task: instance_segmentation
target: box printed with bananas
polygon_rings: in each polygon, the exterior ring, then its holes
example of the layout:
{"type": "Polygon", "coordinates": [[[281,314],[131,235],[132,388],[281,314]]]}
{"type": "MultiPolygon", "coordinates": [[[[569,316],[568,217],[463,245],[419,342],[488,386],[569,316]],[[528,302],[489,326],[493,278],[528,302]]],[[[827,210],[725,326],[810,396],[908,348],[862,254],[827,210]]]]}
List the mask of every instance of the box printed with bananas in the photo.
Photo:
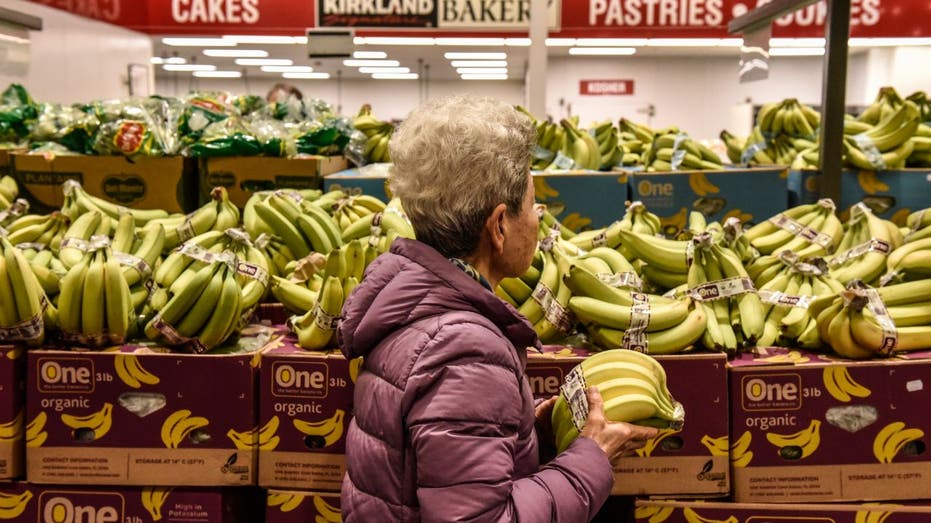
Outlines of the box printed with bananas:
{"type": "Polygon", "coordinates": [[[209,196],[215,187],[222,186],[228,191],[230,200],[242,209],[251,196],[258,191],[267,191],[285,188],[298,190],[309,189],[321,189],[324,175],[347,169],[347,160],[341,156],[307,156],[296,158],[259,157],[214,157],[200,159],[198,178],[201,203],[208,201],[209,196]]]}
{"type": "Polygon", "coordinates": [[[918,523],[931,519],[931,506],[907,505],[888,503],[863,504],[859,505],[849,504],[766,504],[709,502],[695,501],[668,501],[638,500],[635,509],[635,523],[774,523],[778,522],[795,523],[918,523]]]}
{"type": "Polygon", "coordinates": [[[25,412],[25,348],[17,346],[0,345],[0,479],[18,478],[23,473],[24,459],[24,449],[23,432],[25,412]]]}
{"type": "MultiPolygon", "coordinates": [[[[665,428],[637,452],[637,457],[627,458],[616,470],[615,495],[725,495],[729,492],[727,379],[726,372],[726,356],[722,354],[699,354],[646,357],[634,351],[618,350],[590,353],[582,349],[546,345],[542,354],[529,352],[526,372],[536,397],[547,397],[560,393],[560,387],[574,368],[580,367],[588,384],[604,383],[603,397],[607,408],[617,408],[617,412],[609,413],[610,419],[623,419],[624,411],[639,410],[636,399],[643,400],[644,390],[650,390],[658,406],[653,416],[662,417],[668,395],[682,403],[686,417],[678,428],[665,428]],[[665,377],[666,385],[651,386],[653,375],[665,377]],[[667,386],[670,394],[661,392],[667,386]]],[[[554,409],[554,429],[560,442],[562,430],[556,430],[558,409],[554,409]]]]}
{"type": "Polygon", "coordinates": [[[252,523],[262,516],[256,513],[258,492],[253,489],[201,489],[158,487],[103,487],[47,486],[28,483],[0,484],[0,521],[63,523],[85,521],[89,522],[178,523],[196,521],[200,523],[252,523]]]}
{"type": "Polygon", "coordinates": [[[298,345],[298,340],[292,336],[275,339],[263,350],[259,380],[260,396],[257,441],[259,452],[259,485],[265,487],[331,490],[339,491],[345,469],[345,432],[351,418],[354,384],[362,359],[347,361],[338,351],[322,352],[305,350],[298,345]]]}
{"type": "Polygon", "coordinates": [[[25,423],[27,478],[36,483],[219,486],[254,485],[256,472],[256,393],[254,385],[257,375],[258,356],[249,353],[200,355],[169,353],[165,349],[128,345],[112,350],[92,352],[41,350],[29,352],[27,368],[27,403],[25,423]]]}
{"type": "Polygon", "coordinates": [[[289,490],[267,489],[265,521],[272,523],[304,523],[308,522],[323,523],[338,523],[342,522],[340,499],[340,494],[336,492],[320,492],[289,490]]]}
{"type": "Polygon", "coordinates": [[[919,499],[931,498],[930,461],[927,446],[931,423],[925,407],[931,399],[927,383],[931,370],[931,359],[891,359],[854,362],[796,350],[772,348],[758,350],[756,354],[744,354],[730,362],[731,440],[730,456],[733,469],[734,499],[741,502],[799,502],[919,499]]]}

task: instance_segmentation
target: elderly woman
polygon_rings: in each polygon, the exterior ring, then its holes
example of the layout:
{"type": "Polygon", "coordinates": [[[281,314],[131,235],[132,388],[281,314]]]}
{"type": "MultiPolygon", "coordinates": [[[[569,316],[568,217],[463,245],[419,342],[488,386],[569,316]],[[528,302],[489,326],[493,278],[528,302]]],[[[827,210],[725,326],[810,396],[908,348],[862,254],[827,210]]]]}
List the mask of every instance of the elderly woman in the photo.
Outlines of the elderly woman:
{"type": "Polygon", "coordinates": [[[418,241],[400,239],[370,266],[363,281],[345,304],[339,334],[342,350],[348,358],[364,356],[364,365],[356,381],[354,417],[348,430],[346,449],[348,472],[341,487],[344,522],[459,521],[581,522],[591,520],[609,495],[613,483],[612,462],[639,447],[656,429],[606,422],[597,390],[588,390],[590,412],[581,436],[553,460],[540,467],[538,437],[553,437],[534,429],[547,426],[554,398],[535,406],[525,373],[526,349],[541,345],[529,321],[492,292],[502,278],[519,276],[529,268],[535,250],[538,224],[529,165],[536,134],[531,121],[508,105],[488,98],[457,96],[432,101],[412,112],[391,139],[390,153],[394,163],[389,182],[411,220],[418,241]]]}

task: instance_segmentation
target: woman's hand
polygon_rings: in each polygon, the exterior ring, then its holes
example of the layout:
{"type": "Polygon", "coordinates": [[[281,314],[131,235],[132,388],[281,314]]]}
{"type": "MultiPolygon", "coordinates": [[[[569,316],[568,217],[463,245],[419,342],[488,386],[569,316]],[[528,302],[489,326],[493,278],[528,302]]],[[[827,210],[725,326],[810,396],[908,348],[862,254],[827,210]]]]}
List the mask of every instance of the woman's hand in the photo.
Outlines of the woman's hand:
{"type": "Polygon", "coordinates": [[[603,409],[603,400],[597,388],[591,387],[586,390],[589,409],[587,420],[581,431],[581,435],[593,439],[606,454],[613,466],[622,457],[634,456],[636,449],[642,448],[647,440],[657,435],[659,430],[655,428],[638,426],[629,423],[608,421],[605,417],[603,409]]]}

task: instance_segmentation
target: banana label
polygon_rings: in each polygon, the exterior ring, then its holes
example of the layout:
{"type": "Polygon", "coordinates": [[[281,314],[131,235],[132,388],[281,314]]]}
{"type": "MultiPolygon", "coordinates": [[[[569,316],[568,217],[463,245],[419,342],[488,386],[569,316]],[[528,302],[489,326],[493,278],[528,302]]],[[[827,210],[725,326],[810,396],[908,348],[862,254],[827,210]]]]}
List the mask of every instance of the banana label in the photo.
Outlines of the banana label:
{"type": "Polygon", "coordinates": [[[582,367],[578,366],[566,376],[565,382],[561,389],[561,394],[567,401],[571,414],[571,419],[576,429],[581,431],[585,423],[589,409],[586,393],[586,385],[582,367]]]}
{"type": "Polygon", "coordinates": [[[96,378],[94,362],[91,358],[63,357],[56,357],[54,358],[38,358],[37,365],[38,378],[37,382],[38,392],[43,393],[91,393],[95,390],[96,378]]]}

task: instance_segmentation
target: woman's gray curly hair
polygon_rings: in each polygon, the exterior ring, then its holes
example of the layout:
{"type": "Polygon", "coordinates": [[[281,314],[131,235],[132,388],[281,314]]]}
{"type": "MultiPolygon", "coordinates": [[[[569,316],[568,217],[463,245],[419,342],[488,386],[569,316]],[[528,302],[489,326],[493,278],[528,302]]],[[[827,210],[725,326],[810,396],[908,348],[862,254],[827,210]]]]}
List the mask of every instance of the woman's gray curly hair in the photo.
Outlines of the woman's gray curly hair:
{"type": "Polygon", "coordinates": [[[446,257],[464,257],[475,252],[486,220],[496,205],[504,203],[510,213],[519,213],[527,187],[527,176],[531,159],[531,148],[536,142],[536,130],[530,119],[512,106],[493,98],[468,95],[456,95],[431,100],[413,111],[394,133],[389,144],[390,155],[393,163],[389,176],[389,184],[394,195],[399,197],[419,240],[433,247],[446,257]]]}

